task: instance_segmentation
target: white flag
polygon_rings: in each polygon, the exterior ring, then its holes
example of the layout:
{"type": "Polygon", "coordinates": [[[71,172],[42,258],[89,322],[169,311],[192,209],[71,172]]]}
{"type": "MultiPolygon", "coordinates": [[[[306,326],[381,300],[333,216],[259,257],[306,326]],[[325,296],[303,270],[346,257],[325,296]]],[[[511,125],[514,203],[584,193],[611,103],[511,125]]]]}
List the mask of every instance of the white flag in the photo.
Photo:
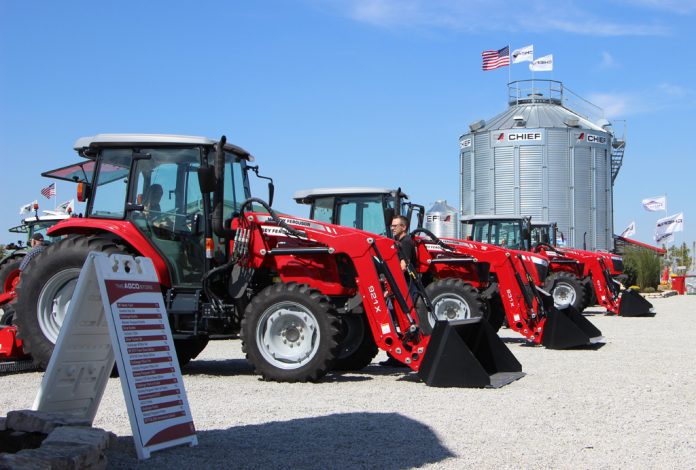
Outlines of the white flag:
{"type": "Polygon", "coordinates": [[[69,214],[73,212],[74,210],[74,199],[65,202],[61,204],[56,207],[55,211],[60,212],[68,213],[69,214]]]}
{"type": "Polygon", "coordinates": [[[512,63],[518,63],[527,61],[532,63],[533,59],[533,44],[522,48],[516,49],[512,52],[512,63]]]}
{"type": "Polygon", "coordinates": [[[642,203],[643,207],[648,211],[655,211],[666,210],[666,196],[660,196],[658,197],[642,199],[642,203]]]}
{"type": "Polygon", "coordinates": [[[545,71],[553,71],[553,54],[547,55],[534,60],[529,65],[529,69],[534,72],[545,71]]]}
{"type": "Polygon", "coordinates": [[[20,211],[19,214],[22,215],[26,213],[30,213],[33,209],[35,205],[38,205],[38,200],[34,200],[33,202],[20,207],[20,211]]]}
{"type": "Polygon", "coordinates": [[[660,241],[664,235],[672,234],[679,231],[683,231],[683,212],[664,218],[658,219],[656,227],[655,240],[660,241]]]}
{"type": "Polygon", "coordinates": [[[635,221],[632,221],[626,229],[621,233],[621,237],[628,237],[634,235],[635,235],[636,231],[635,221]]]}
{"type": "Polygon", "coordinates": [[[658,243],[667,244],[675,242],[674,241],[674,234],[672,233],[667,233],[669,234],[658,235],[656,234],[654,238],[657,244],[658,243]]]}

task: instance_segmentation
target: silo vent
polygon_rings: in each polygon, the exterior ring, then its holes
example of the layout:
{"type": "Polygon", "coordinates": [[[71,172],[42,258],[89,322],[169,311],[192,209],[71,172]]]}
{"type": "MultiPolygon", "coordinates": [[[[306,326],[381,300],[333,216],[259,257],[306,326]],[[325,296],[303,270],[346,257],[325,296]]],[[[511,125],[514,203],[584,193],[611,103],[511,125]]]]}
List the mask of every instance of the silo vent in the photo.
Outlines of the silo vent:
{"type": "Polygon", "coordinates": [[[564,122],[567,126],[572,127],[579,127],[579,119],[575,117],[566,117],[564,120],[564,122]]]}
{"type": "Polygon", "coordinates": [[[515,122],[515,127],[523,127],[526,125],[526,121],[523,115],[515,115],[514,114],[513,119],[515,122]]]}
{"type": "Polygon", "coordinates": [[[479,120],[470,124],[469,127],[472,133],[484,127],[485,125],[485,121],[483,120],[479,120]]]}

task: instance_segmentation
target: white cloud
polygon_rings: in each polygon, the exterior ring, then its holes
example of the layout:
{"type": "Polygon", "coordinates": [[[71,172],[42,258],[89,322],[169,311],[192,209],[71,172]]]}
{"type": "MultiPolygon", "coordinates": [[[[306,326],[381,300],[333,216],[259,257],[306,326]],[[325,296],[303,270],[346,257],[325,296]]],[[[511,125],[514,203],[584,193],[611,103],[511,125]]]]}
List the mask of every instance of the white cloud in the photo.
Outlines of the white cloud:
{"type": "Polygon", "coordinates": [[[620,117],[624,117],[635,112],[635,96],[625,93],[618,94],[602,93],[593,93],[588,96],[589,101],[603,109],[607,118],[612,119],[620,117]]]}
{"type": "Polygon", "coordinates": [[[676,97],[686,97],[689,93],[689,89],[681,86],[665,82],[658,85],[658,89],[664,93],[671,96],[676,97]]]}
{"type": "MultiPolygon", "coordinates": [[[[503,0],[320,0],[313,0],[317,5],[328,6],[355,20],[386,28],[439,28],[467,32],[527,32],[534,33],[556,31],[593,36],[645,36],[664,35],[669,33],[668,28],[656,23],[626,23],[606,21],[603,15],[593,14],[591,8],[579,7],[569,0],[529,0],[525,5],[523,14],[511,14],[509,3],[503,0]]],[[[642,5],[653,0],[639,0],[642,5]]]]}
{"type": "Polygon", "coordinates": [[[608,52],[603,50],[602,55],[601,67],[606,68],[611,68],[617,66],[617,64],[615,60],[612,55],[608,52]]]}
{"type": "Polygon", "coordinates": [[[693,98],[693,93],[685,87],[665,82],[657,85],[649,89],[631,92],[607,93],[591,93],[586,96],[589,101],[603,109],[608,119],[624,118],[631,115],[656,112],[663,112],[668,109],[683,106],[693,98]]]}
{"type": "Polygon", "coordinates": [[[696,0],[623,0],[622,3],[634,6],[640,6],[680,14],[690,14],[696,12],[696,0]]]}

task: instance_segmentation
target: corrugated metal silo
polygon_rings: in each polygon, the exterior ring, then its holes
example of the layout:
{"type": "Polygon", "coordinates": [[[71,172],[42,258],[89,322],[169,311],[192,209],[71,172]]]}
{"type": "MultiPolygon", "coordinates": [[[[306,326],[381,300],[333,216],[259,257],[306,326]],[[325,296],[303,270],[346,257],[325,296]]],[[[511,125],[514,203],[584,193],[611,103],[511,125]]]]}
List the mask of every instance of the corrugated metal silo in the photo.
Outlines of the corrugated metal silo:
{"type": "Polygon", "coordinates": [[[603,118],[601,109],[582,99],[563,86],[561,82],[545,80],[527,80],[509,83],[509,109],[487,121],[478,121],[470,125],[470,131],[460,138],[461,191],[460,210],[463,217],[478,215],[508,215],[531,216],[533,220],[555,221],[568,240],[569,246],[582,247],[585,238],[588,249],[612,249],[613,226],[612,185],[621,165],[625,141],[614,134],[610,123],[603,118]]]}
{"type": "Polygon", "coordinates": [[[446,200],[437,200],[434,204],[425,214],[425,228],[429,230],[438,237],[449,238],[457,238],[459,219],[457,209],[452,207],[447,204],[446,200]]]}

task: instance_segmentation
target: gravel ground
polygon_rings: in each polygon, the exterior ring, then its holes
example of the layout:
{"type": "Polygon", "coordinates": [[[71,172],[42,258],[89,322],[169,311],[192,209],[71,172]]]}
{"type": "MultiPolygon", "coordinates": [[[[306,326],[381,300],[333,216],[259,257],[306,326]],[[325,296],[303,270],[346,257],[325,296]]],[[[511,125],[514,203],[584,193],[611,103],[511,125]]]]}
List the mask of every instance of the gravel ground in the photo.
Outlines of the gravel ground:
{"type": "MultiPolygon", "coordinates": [[[[352,468],[402,469],[406,468],[455,469],[464,468],[696,468],[696,341],[691,323],[696,315],[696,296],[679,296],[652,300],[659,314],[653,318],[618,318],[590,308],[588,317],[604,334],[607,343],[601,348],[559,351],[522,345],[521,337],[506,329],[500,332],[528,376],[500,389],[443,389],[427,387],[402,370],[376,364],[387,357],[381,353],[362,373],[329,376],[320,384],[281,384],[260,381],[246,362],[237,340],[214,341],[185,371],[184,379],[199,439],[198,447],[181,447],[155,452],[149,460],[138,463],[132,442],[130,426],[118,379],[110,379],[94,425],[118,434],[118,444],[108,449],[109,468],[281,468],[304,469],[352,468]]],[[[41,380],[40,372],[1,376],[0,416],[10,410],[30,408],[41,380]]]]}

